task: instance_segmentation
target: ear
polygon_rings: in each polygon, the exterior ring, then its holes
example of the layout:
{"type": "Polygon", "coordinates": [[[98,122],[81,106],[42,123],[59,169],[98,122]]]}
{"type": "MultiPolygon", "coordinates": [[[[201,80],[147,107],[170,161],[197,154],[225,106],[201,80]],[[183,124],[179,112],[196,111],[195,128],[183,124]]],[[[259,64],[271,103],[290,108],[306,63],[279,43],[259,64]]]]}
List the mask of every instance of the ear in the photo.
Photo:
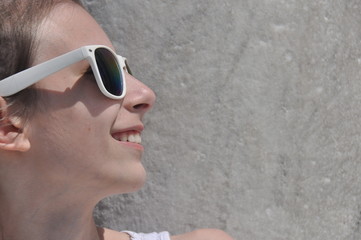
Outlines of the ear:
{"type": "Polygon", "coordinates": [[[30,142],[24,130],[25,126],[24,122],[21,118],[14,116],[10,116],[8,110],[8,106],[4,98],[0,96],[0,150],[17,151],[24,152],[30,150],[30,142]]]}

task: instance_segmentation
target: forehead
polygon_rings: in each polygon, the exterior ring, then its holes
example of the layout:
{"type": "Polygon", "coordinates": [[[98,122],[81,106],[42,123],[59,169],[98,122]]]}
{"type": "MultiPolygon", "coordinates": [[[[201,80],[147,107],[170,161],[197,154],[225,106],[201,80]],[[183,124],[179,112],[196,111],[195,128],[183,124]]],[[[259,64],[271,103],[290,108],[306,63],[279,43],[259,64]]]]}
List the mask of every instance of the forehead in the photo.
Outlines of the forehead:
{"type": "Polygon", "coordinates": [[[91,15],[80,6],[73,3],[66,2],[59,4],[53,9],[40,26],[37,38],[37,43],[38,47],[35,56],[35,62],[42,62],[46,60],[86,45],[105,45],[113,48],[113,47],[109,39],[103,30],[91,15]]]}

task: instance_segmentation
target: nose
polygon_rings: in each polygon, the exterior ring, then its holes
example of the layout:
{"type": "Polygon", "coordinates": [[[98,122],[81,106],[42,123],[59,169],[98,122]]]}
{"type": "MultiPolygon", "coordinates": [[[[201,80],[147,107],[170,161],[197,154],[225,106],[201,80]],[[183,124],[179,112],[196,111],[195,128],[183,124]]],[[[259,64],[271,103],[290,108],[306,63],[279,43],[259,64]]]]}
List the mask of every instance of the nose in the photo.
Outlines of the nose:
{"type": "Polygon", "coordinates": [[[125,73],[126,87],[126,93],[125,97],[123,101],[123,105],[129,112],[138,113],[142,115],[146,113],[148,111],[153,107],[156,97],[154,92],[147,86],[131,75],[127,73],[125,73]]]}

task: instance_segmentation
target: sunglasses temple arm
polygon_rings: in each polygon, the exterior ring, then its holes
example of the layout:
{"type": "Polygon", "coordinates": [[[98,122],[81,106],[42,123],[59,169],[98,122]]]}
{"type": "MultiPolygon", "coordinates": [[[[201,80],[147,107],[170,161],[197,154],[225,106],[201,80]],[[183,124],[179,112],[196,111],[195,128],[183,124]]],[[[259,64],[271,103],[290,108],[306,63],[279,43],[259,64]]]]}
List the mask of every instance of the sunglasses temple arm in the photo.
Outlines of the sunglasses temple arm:
{"type": "Polygon", "coordinates": [[[80,48],[42,63],[30,68],[13,75],[0,81],[0,96],[9,96],[18,92],[28,87],[46,77],[74,63],[82,60],[86,58],[83,53],[82,47],[80,48]]]}

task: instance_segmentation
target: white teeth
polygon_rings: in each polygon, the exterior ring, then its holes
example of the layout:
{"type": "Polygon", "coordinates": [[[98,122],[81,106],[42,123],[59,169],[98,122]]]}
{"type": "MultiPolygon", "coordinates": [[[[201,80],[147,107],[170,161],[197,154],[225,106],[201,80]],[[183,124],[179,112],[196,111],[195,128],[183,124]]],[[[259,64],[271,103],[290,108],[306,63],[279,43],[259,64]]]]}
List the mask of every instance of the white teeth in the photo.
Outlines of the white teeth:
{"type": "Polygon", "coordinates": [[[131,133],[123,133],[115,135],[114,138],[119,141],[130,142],[136,143],[140,144],[141,142],[141,138],[140,133],[135,132],[135,133],[133,132],[131,133]]]}
{"type": "Polygon", "coordinates": [[[136,142],[140,144],[141,142],[141,138],[140,134],[136,134],[138,135],[135,135],[136,139],[136,142]]]}
{"type": "Polygon", "coordinates": [[[131,142],[135,142],[135,136],[132,134],[131,133],[128,137],[128,141],[131,142]]]}
{"type": "Polygon", "coordinates": [[[117,140],[123,141],[127,141],[128,139],[127,134],[126,136],[125,134],[121,136],[120,139],[117,140]]]}

